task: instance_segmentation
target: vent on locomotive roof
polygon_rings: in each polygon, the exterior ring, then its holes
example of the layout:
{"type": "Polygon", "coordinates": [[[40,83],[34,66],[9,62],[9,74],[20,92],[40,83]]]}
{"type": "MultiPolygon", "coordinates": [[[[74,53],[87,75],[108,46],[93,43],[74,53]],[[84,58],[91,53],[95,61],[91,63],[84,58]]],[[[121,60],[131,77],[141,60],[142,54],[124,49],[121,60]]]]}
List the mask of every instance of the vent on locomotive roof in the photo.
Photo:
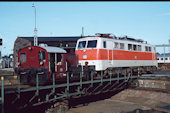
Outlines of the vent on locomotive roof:
{"type": "Polygon", "coordinates": [[[107,34],[101,33],[98,33],[94,34],[98,37],[109,38],[118,38],[115,36],[111,36],[111,33],[105,33],[107,34]]]}
{"type": "Polygon", "coordinates": [[[136,41],[136,39],[132,38],[127,37],[129,36],[125,36],[120,38],[122,40],[127,40],[136,41]]]}
{"type": "Polygon", "coordinates": [[[138,42],[143,43],[145,41],[141,39],[128,38],[130,37],[125,36],[118,39],[124,40],[128,40],[138,42]]]}
{"type": "Polygon", "coordinates": [[[139,42],[143,43],[145,41],[141,39],[136,39],[137,42],[139,42]]]}

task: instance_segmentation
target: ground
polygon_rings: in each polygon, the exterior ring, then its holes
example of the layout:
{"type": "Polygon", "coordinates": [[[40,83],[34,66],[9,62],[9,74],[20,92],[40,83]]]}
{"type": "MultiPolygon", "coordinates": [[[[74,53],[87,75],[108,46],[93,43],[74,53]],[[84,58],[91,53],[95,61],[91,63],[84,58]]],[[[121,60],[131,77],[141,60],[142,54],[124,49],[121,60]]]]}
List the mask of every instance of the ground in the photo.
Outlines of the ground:
{"type": "Polygon", "coordinates": [[[138,90],[130,89],[126,89],[108,99],[98,101],[94,102],[91,103],[86,106],[80,106],[80,105],[75,108],[71,108],[67,113],[116,113],[127,112],[131,112],[135,110],[135,109],[139,109],[153,111],[150,113],[162,113],[157,111],[159,111],[170,112],[170,111],[161,109],[159,107],[163,106],[167,106],[170,105],[170,94],[165,93],[161,92],[152,91],[138,90]]]}

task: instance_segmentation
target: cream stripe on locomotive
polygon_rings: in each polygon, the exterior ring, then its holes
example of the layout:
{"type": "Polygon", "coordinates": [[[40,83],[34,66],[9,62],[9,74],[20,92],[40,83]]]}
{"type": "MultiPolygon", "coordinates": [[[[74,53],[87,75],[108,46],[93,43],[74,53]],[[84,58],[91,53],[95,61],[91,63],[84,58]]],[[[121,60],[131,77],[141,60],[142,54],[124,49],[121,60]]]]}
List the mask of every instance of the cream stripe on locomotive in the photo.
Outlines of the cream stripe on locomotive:
{"type": "Polygon", "coordinates": [[[157,61],[155,60],[156,61],[148,60],[86,60],[82,61],[82,60],[78,62],[82,65],[85,65],[85,62],[88,62],[88,65],[91,66],[95,66],[95,70],[98,71],[105,70],[110,67],[114,67],[112,68],[119,67],[128,67],[143,66],[157,66],[157,61]]]}

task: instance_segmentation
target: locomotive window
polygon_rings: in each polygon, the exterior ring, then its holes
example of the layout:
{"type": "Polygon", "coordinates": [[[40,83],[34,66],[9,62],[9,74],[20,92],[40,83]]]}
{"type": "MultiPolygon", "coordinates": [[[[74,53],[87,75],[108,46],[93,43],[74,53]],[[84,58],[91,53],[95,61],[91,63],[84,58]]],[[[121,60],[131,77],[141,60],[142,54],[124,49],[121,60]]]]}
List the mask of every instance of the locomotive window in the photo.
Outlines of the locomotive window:
{"type": "Polygon", "coordinates": [[[115,42],[114,47],[115,48],[119,48],[119,43],[115,42]]]}
{"type": "Polygon", "coordinates": [[[138,51],[141,51],[141,45],[138,45],[138,51]]]}
{"type": "Polygon", "coordinates": [[[165,60],[168,60],[168,58],[165,58],[165,60]]]}
{"type": "Polygon", "coordinates": [[[151,47],[149,47],[149,51],[151,52],[151,47]]]}
{"type": "Polygon", "coordinates": [[[45,51],[40,51],[38,55],[39,62],[43,61],[44,59],[45,61],[45,51]]]}
{"type": "Polygon", "coordinates": [[[86,45],[86,41],[80,41],[78,45],[78,49],[86,48],[85,47],[86,45]]]}
{"type": "Polygon", "coordinates": [[[103,48],[106,48],[106,41],[104,41],[103,44],[103,48]]]}
{"type": "Polygon", "coordinates": [[[132,50],[132,44],[128,44],[128,50],[132,50]]]}
{"type": "Polygon", "coordinates": [[[133,50],[136,51],[137,50],[137,46],[135,45],[133,45],[133,50]]]}
{"type": "Polygon", "coordinates": [[[124,43],[120,43],[120,49],[124,49],[124,43]]]}
{"type": "Polygon", "coordinates": [[[148,47],[146,45],[145,47],[145,51],[148,51],[148,47]]]}
{"type": "Polygon", "coordinates": [[[156,59],[159,60],[159,58],[156,59]]]}
{"type": "Polygon", "coordinates": [[[26,53],[20,53],[20,62],[22,63],[26,62],[26,53]]]}
{"type": "Polygon", "coordinates": [[[160,59],[163,60],[163,58],[160,59]]]}
{"type": "Polygon", "coordinates": [[[96,48],[97,44],[97,40],[91,40],[93,41],[88,41],[87,49],[88,48],[96,48]]]}
{"type": "Polygon", "coordinates": [[[57,56],[57,63],[62,61],[62,55],[58,53],[57,56]]]}

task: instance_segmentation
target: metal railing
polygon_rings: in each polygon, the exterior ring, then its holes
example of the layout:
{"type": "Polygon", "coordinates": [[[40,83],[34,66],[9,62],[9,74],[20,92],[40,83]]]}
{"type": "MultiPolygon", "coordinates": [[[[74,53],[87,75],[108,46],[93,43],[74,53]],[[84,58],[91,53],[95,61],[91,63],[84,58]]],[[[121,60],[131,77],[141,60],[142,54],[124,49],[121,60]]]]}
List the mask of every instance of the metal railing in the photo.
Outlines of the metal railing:
{"type": "MultiPolygon", "coordinates": [[[[34,101],[33,106],[58,100],[58,99],[67,98],[72,96],[83,95],[90,95],[96,93],[96,94],[99,93],[111,91],[115,90],[125,83],[126,83],[135,79],[139,78],[139,76],[137,75],[133,75],[132,73],[126,74],[121,76],[119,70],[116,75],[112,75],[114,74],[110,71],[106,79],[105,77],[104,79],[103,72],[101,72],[100,79],[95,79],[94,76],[94,72],[91,72],[90,74],[90,78],[88,81],[83,79],[83,76],[81,72],[80,73],[80,78],[79,80],[74,82],[72,81],[70,81],[70,77],[69,73],[66,73],[66,82],[61,84],[58,84],[56,83],[55,74],[52,74],[52,83],[44,86],[39,85],[39,74],[36,75],[36,85],[34,86],[29,87],[25,88],[22,88],[22,85],[20,81],[20,76],[17,76],[17,79],[18,83],[14,85],[16,86],[14,89],[10,90],[5,90],[6,87],[10,87],[10,85],[4,85],[4,77],[6,76],[1,76],[1,107],[2,113],[4,113],[4,108],[5,102],[4,104],[5,99],[4,96],[12,93],[17,94],[16,98],[13,102],[19,99],[22,94],[22,93],[27,92],[27,93],[31,92],[35,92],[35,94],[29,99],[29,103],[28,104],[34,101]],[[39,96],[43,90],[48,90],[49,92],[43,96],[45,96],[44,100],[42,100],[39,96]],[[56,91],[61,88],[63,88],[62,91],[58,92],[56,91]],[[74,90],[73,88],[74,86],[74,90]],[[36,99],[36,103],[35,101],[36,99]]],[[[26,106],[28,105],[23,105],[26,106]]]]}

